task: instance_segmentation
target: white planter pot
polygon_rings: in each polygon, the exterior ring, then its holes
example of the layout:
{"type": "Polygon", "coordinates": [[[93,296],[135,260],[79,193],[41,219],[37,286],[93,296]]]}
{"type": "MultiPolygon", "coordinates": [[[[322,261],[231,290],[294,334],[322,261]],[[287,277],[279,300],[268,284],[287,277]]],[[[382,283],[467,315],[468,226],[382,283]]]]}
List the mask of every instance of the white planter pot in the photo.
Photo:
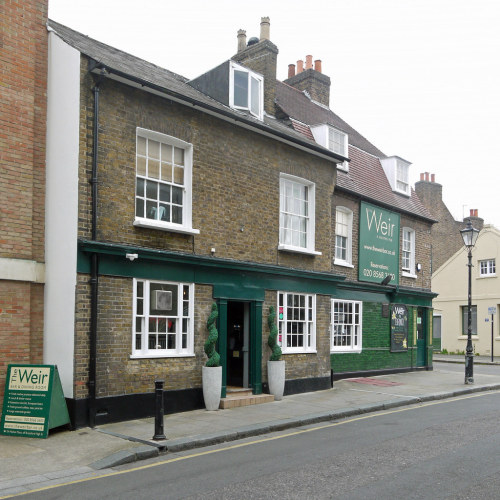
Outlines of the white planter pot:
{"type": "Polygon", "coordinates": [[[221,397],[222,375],[222,366],[216,367],[210,367],[202,366],[202,373],[203,395],[206,409],[211,411],[218,410],[221,397]]]}
{"type": "Polygon", "coordinates": [[[281,400],[283,397],[285,382],[285,363],[284,359],[279,361],[267,361],[268,375],[268,381],[270,394],[274,395],[276,400],[281,400]]]}

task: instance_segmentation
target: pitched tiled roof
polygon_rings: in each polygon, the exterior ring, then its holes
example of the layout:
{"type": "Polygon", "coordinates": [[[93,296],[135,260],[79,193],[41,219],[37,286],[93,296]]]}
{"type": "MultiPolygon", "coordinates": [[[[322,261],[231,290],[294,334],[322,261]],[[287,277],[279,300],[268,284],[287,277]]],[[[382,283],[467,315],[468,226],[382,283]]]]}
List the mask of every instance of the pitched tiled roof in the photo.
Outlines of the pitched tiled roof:
{"type": "Polygon", "coordinates": [[[302,131],[306,134],[311,134],[310,128],[306,125],[328,124],[348,134],[349,146],[349,172],[337,169],[337,181],[336,190],[345,191],[396,210],[415,215],[426,219],[433,220],[431,215],[422,204],[412,188],[410,197],[398,194],[392,190],[379,159],[387,156],[327,107],[314,102],[303,92],[282,82],[277,82],[276,95],[276,102],[283,114],[288,117],[297,131],[302,131]],[[297,121],[301,123],[300,127],[296,126],[297,121]]]}
{"type": "Polygon", "coordinates": [[[234,123],[248,125],[254,129],[287,141],[309,151],[333,159],[340,158],[335,154],[319,145],[309,137],[280,122],[272,117],[265,117],[264,121],[260,121],[247,113],[233,109],[215,100],[195,89],[187,83],[189,79],[86,36],[50,19],[47,26],[69,45],[115,73],[140,83],[145,82],[157,90],[178,98],[182,101],[198,105],[200,109],[234,119],[234,123]]]}

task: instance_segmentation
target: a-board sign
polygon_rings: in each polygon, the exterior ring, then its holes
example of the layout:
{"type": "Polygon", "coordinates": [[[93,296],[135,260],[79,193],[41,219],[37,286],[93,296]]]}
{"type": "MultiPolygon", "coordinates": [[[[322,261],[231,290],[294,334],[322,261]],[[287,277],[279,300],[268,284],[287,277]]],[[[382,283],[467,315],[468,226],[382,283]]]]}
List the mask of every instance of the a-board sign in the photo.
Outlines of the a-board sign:
{"type": "Polygon", "coordinates": [[[12,364],[8,366],[0,428],[0,434],[24,437],[46,438],[50,429],[69,423],[69,416],[58,372],[55,365],[12,364]]]}
{"type": "Polygon", "coordinates": [[[391,304],[391,319],[390,323],[391,333],[391,352],[405,352],[408,348],[408,310],[406,306],[402,304],[391,304]]]}

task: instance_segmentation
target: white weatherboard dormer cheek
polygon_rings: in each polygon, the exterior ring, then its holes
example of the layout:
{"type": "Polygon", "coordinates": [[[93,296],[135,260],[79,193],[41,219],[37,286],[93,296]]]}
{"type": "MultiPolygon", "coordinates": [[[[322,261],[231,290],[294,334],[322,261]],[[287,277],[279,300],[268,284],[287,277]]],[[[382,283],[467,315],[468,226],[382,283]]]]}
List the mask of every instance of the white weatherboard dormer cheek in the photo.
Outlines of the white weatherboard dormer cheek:
{"type": "Polygon", "coordinates": [[[263,118],[263,90],[264,80],[263,76],[243,66],[231,61],[230,65],[229,86],[229,103],[232,108],[237,109],[247,110],[261,121],[263,118]]]}
{"type": "Polygon", "coordinates": [[[402,194],[409,197],[411,195],[411,191],[409,177],[409,168],[411,163],[397,156],[393,156],[379,159],[393,191],[397,193],[402,194]]]}
{"type": "MultiPolygon", "coordinates": [[[[333,127],[327,124],[319,124],[321,125],[311,126],[310,128],[314,138],[317,143],[344,157],[348,157],[348,135],[340,130],[333,127]]],[[[337,164],[337,168],[342,170],[348,172],[348,162],[345,161],[337,164]]]]}

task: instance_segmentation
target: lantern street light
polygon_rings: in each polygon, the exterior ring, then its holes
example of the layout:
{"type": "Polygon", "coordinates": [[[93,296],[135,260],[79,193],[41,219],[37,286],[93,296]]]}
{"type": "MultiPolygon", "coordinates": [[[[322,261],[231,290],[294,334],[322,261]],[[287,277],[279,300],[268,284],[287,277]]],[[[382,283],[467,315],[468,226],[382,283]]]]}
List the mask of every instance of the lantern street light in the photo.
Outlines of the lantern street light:
{"type": "Polygon", "coordinates": [[[466,227],[460,231],[465,246],[468,252],[468,308],[467,331],[467,342],[465,360],[465,384],[470,384],[474,383],[473,374],[473,349],[471,337],[472,323],[471,319],[472,317],[471,310],[472,312],[471,295],[471,280],[472,258],[472,250],[477,240],[480,231],[474,228],[469,220],[466,227]]]}

